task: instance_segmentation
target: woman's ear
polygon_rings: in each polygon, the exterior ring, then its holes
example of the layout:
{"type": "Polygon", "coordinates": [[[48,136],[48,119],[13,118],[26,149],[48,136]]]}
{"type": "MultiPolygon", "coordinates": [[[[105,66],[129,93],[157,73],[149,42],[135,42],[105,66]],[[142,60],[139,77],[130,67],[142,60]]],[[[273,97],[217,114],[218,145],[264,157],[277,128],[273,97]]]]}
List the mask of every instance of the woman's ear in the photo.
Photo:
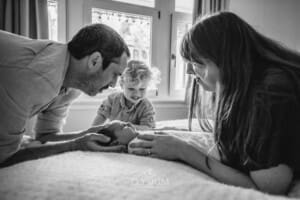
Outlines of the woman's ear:
{"type": "Polygon", "coordinates": [[[89,55],[88,62],[88,68],[91,73],[97,72],[101,67],[102,69],[103,59],[103,58],[100,52],[96,51],[89,55]]]}

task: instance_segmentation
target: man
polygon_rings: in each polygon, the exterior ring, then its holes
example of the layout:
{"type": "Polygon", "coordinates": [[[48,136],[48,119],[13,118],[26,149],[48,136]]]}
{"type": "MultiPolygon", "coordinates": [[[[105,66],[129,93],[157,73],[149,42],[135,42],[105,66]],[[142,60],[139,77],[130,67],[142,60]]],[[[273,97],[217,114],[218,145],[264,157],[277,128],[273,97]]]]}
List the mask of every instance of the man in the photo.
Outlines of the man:
{"type": "Polygon", "coordinates": [[[127,46],[119,34],[109,27],[102,24],[94,24],[81,29],[68,44],[62,44],[51,41],[34,40],[5,32],[0,30],[0,114],[0,163],[5,166],[19,162],[38,158],[73,150],[110,151],[121,151],[123,147],[119,146],[108,147],[103,145],[111,139],[101,134],[97,134],[98,128],[90,129],[76,133],[64,134],[60,133],[70,104],[80,94],[79,90],[91,96],[95,95],[110,87],[114,87],[118,78],[126,67],[128,58],[130,54],[127,46]],[[46,144],[36,147],[20,149],[21,140],[25,131],[26,121],[37,114],[37,120],[35,128],[36,139],[42,142],[51,141],[66,141],[50,145],[46,144]]]}

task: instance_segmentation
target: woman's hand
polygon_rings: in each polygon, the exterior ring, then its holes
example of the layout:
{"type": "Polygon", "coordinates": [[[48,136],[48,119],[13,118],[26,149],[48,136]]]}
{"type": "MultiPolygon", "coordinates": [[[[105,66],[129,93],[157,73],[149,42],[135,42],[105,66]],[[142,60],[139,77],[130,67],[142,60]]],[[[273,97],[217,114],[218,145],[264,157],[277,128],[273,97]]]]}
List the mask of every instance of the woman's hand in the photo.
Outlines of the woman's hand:
{"type": "Polygon", "coordinates": [[[129,148],[131,148],[130,152],[137,155],[142,155],[147,156],[156,157],[168,160],[177,160],[181,159],[181,152],[185,145],[187,145],[186,141],[178,137],[161,132],[160,132],[156,134],[142,134],[136,137],[140,140],[133,141],[129,144],[129,148]]]}

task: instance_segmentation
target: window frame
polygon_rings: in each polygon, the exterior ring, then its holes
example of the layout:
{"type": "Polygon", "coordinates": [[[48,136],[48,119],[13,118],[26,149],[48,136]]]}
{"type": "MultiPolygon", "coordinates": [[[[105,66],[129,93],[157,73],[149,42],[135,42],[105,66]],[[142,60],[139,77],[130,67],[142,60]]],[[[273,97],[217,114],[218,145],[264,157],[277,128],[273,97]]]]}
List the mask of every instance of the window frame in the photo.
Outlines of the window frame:
{"type": "MultiPolygon", "coordinates": [[[[167,1],[155,0],[155,7],[150,7],[109,0],[57,0],[58,4],[58,37],[60,42],[65,42],[71,39],[76,32],[82,27],[92,22],[91,13],[91,8],[96,7],[103,9],[115,10],[117,11],[152,16],[152,33],[151,56],[151,65],[157,67],[161,70],[161,83],[158,87],[158,91],[150,91],[147,96],[154,102],[162,102],[166,101],[183,103],[187,103],[186,93],[186,89],[182,89],[181,91],[176,91],[174,87],[175,76],[171,60],[171,53],[174,52],[174,41],[176,49],[176,40],[170,38],[174,38],[172,32],[173,29],[171,19],[171,15],[175,13],[180,13],[179,11],[175,12],[175,0],[167,1]],[[164,40],[162,47],[159,39],[164,40]]],[[[104,97],[108,94],[106,93],[95,98],[79,98],[78,102],[82,101],[87,102],[98,102],[100,97],[104,97]]]]}
{"type": "MultiPolygon", "coordinates": [[[[176,74],[177,66],[176,66],[178,58],[176,54],[176,53],[179,49],[179,47],[177,47],[177,24],[180,23],[192,22],[192,14],[183,13],[183,12],[174,11],[171,15],[171,46],[170,51],[171,55],[170,60],[170,83],[169,81],[170,87],[170,95],[171,97],[178,96],[186,96],[186,88],[178,89],[175,88],[176,74]]],[[[186,79],[188,79],[188,75],[186,75],[186,79]]],[[[186,86],[188,80],[186,80],[186,86]]]]}
{"type": "MultiPolygon", "coordinates": [[[[158,22],[157,12],[156,8],[130,4],[127,3],[110,0],[89,0],[91,1],[87,1],[84,3],[83,16],[83,23],[84,25],[88,25],[92,23],[92,10],[93,8],[97,8],[106,10],[110,10],[118,12],[129,13],[140,15],[144,15],[152,17],[152,28],[150,48],[151,49],[150,56],[150,66],[153,66],[153,54],[154,56],[153,46],[155,45],[153,41],[153,30],[157,30],[158,22]]],[[[100,94],[96,95],[96,99],[101,99],[105,98],[109,94],[115,91],[117,91],[121,89],[119,88],[111,88],[113,89],[108,89],[100,94]]],[[[149,90],[147,93],[147,97],[151,99],[155,99],[158,98],[158,92],[156,92],[160,90],[159,85],[157,89],[157,90],[153,90],[149,90]]],[[[88,100],[92,99],[85,95],[84,95],[78,100],[85,101],[90,101],[88,100]]]]}

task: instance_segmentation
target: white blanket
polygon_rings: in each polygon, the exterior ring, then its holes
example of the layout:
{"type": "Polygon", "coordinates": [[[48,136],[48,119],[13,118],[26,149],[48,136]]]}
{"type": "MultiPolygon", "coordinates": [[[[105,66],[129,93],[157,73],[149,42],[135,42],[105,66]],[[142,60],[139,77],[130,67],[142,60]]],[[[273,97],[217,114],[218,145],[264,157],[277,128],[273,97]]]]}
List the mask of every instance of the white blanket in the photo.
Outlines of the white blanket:
{"type": "MultiPolygon", "coordinates": [[[[67,200],[71,199],[75,200],[104,199],[127,199],[140,200],[153,199],[157,200],[176,199],[181,200],[185,199],[220,200],[244,199],[259,200],[277,199],[287,200],[288,197],[269,195],[254,190],[231,186],[219,183],[199,171],[192,168],[182,163],[126,154],[108,153],[80,152],[76,151],[62,154],[46,158],[22,163],[6,168],[0,169],[0,200],[31,200],[35,199],[42,200],[67,200]]],[[[300,198],[300,184],[297,184],[289,195],[300,198]]],[[[207,141],[202,139],[199,133],[199,141],[207,141]]]]}

